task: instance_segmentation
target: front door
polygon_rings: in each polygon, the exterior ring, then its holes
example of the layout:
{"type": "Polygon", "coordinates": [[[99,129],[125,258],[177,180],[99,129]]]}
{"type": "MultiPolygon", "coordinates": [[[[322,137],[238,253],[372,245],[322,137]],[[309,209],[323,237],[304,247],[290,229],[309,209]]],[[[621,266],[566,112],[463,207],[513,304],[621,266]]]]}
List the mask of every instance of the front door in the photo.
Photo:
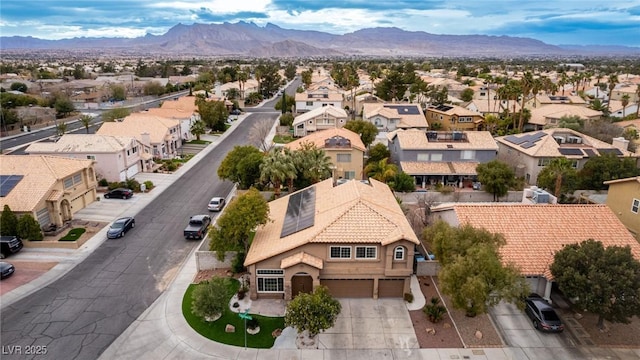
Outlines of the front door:
{"type": "Polygon", "coordinates": [[[292,278],[292,298],[303,292],[306,293],[311,293],[313,290],[313,282],[311,276],[307,275],[294,275],[292,278]]]}

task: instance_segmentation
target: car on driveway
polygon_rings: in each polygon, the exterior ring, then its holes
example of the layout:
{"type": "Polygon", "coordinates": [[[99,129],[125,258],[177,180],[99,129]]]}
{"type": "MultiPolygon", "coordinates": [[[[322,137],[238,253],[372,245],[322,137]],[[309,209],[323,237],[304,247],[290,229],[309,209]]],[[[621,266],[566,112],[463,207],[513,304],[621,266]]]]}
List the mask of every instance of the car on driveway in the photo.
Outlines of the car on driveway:
{"type": "Polygon", "coordinates": [[[132,217],[124,217],[118,219],[114,221],[110,227],[107,232],[107,238],[111,239],[123,237],[127,232],[135,227],[135,219],[132,217]]]}
{"type": "Polygon", "coordinates": [[[237,109],[234,109],[230,111],[230,115],[239,115],[241,114],[241,110],[237,109]]]}
{"type": "Polygon", "coordinates": [[[131,189],[123,188],[117,188],[112,190],[111,190],[104,194],[104,197],[108,199],[111,198],[129,199],[133,196],[133,192],[131,189]]]}
{"type": "Polygon", "coordinates": [[[207,207],[209,211],[221,211],[225,205],[225,198],[221,197],[213,197],[209,202],[207,207]]]}
{"type": "Polygon", "coordinates": [[[540,331],[547,332],[561,332],[564,330],[564,326],[561,320],[553,308],[542,298],[534,294],[526,298],[525,303],[525,312],[533,322],[534,328],[540,331]]]}
{"type": "Polygon", "coordinates": [[[15,272],[15,268],[12,264],[5,262],[0,262],[0,279],[4,279],[10,276],[15,272]]]}

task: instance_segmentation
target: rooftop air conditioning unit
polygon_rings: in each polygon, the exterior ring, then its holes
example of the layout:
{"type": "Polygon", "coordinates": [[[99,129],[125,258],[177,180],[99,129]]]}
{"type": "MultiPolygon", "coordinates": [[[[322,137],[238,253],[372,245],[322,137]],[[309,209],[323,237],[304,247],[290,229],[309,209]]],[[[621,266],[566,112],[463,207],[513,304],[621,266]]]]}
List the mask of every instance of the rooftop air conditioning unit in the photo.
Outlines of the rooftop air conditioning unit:
{"type": "Polygon", "coordinates": [[[559,144],[561,144],[565,143],[566,139],[562,136],[554,136],[555,141],[559,144]]]}
{"type": "Polygon", "coordinates": [[[533,194],[532,199],[534,203],[541,204],[545,204],[549,203],[549,195],[550,194],[545,191],[541,190],[535,190],[533,194]]]}
{"type": "Polygon", "coordinates": [[[582,138],[575,136],[568,136],[567,141],[569,143],[575,144],[579,144],[582,143],[582,138]]]}

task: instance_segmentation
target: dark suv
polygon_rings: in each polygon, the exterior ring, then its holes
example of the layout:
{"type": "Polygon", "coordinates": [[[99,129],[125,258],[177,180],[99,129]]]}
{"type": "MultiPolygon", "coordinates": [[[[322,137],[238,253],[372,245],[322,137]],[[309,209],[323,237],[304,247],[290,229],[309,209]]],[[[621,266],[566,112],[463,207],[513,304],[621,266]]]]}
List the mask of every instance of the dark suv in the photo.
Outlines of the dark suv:
{"type": "Polygon", "coordinates": [[[533,322],[534,327],[538,330],[546,332],[562,332],[564,329],[564,325],[555,311],[544,299],[534,294],[533,294],[525,300],[525,313],[530,317],[533,322]]]}
{"type": "Polygon", "coordinates": [[[133,195],[133,191],[129,189],[125,188],[117,188],[112,190],[111,190],[104,194],[104,197],[108,199],[109,198],[115,198],[128,199],[132,197],[133,195]]]}
{"type": "Polygon", "coordinates": [[[4,258],[12,254],[19,252],[23,248],[23,244],[21,240],[16,236],[0,236],[0,258],[4,258]]]}

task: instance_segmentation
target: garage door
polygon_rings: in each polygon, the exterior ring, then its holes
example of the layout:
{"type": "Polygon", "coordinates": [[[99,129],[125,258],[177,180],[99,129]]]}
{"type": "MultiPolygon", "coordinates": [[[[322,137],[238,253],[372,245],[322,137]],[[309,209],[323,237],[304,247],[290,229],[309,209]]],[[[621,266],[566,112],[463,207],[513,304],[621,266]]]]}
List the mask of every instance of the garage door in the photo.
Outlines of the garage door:
{"type": "Polygon", "coordinates": [[[404,279],[380,279],[378,282],[378,294],[379,298],[398,297],[403,297],[404,285],[404,279]]]}
{"type": "Polygon", "coordinates": [[[327,287],[332,296],[336,297],[367,298],[373,297],[374,279],[342,279],[338,280],[334,279],[324,279],[320,280],[320,284],[327,287]]]}

